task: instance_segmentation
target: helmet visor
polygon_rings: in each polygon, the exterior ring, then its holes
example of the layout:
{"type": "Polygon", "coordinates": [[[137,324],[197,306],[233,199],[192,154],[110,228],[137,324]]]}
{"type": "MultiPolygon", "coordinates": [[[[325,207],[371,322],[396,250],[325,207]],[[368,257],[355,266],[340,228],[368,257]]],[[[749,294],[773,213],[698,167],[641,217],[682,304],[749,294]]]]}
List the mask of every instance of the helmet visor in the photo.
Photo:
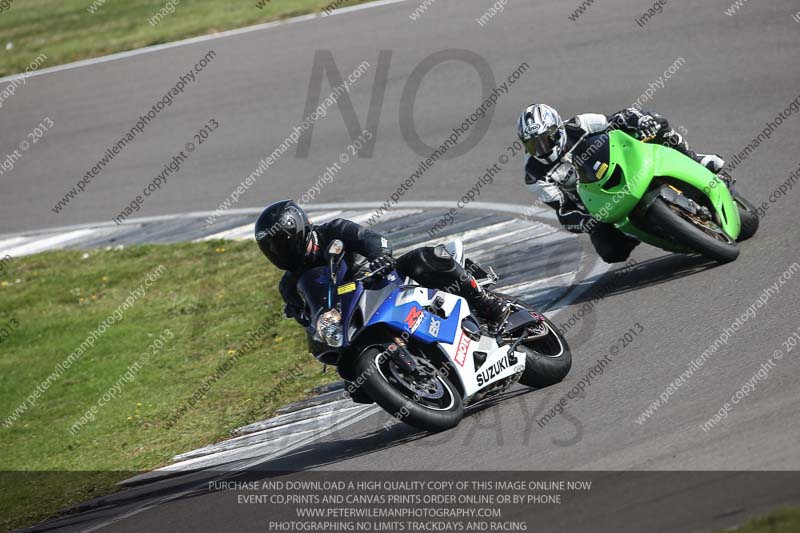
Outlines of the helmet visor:
{"type": "Polygon", "coordinates": [[[298,267],[302,264],[305,241],[285,230],[281,229],[274,233],[268,242],[264,250],[265,255],[279,268],[284,269],[293,269],[298,267]]]}
{"type": "Polygon", "coordinates": [[[561,132],[557,126],[553,126],[545,131],[536,135],[524,143],[528,153],[535,156],[542,157],[550,155],[560,145],[561,137],[561,132]]]}

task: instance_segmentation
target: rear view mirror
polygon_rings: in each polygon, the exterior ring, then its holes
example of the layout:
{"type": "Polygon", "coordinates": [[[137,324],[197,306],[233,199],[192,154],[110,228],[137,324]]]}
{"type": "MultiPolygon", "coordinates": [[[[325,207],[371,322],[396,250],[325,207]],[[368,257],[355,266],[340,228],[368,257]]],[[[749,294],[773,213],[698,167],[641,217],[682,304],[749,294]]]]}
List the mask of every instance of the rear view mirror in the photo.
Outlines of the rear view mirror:
{"type": "Polygon", "coordinates": [[[335,283],[339,266],[344,256],[344,243],[340,240],[336,239],[331,242],[328,247],[327,252],[330,264],[330,271],[331,281],[335,283]]]}
{"type": "Polygon", "coordinates": [[[327,252],[329,259],[333,262],[337,264],[340,262],[344,255],[344,243],[340,240],[336,239],[329,244],[327,252]]]}
{"type": "Polygon", "coordinates": [[[335,274],[344,256],[344,243],[340,240],[336,239],[330,243],[327,250],[327,254],[330,262],[331,272],[332,277],[335,274]]]}

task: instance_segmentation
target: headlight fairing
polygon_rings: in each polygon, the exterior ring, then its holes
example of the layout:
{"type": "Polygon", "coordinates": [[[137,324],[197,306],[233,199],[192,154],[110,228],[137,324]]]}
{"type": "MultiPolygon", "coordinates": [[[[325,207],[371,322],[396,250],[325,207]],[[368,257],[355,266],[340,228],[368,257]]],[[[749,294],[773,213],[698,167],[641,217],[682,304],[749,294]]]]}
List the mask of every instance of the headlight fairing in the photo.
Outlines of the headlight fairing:
{"type": "Polygon", "coordinates": [[[344,335],[340,312],[334,308],[321,314],[317,319],[316,328],[317,335],[326,343],[330,346],[337,348],[343,346],[344,335]]]}

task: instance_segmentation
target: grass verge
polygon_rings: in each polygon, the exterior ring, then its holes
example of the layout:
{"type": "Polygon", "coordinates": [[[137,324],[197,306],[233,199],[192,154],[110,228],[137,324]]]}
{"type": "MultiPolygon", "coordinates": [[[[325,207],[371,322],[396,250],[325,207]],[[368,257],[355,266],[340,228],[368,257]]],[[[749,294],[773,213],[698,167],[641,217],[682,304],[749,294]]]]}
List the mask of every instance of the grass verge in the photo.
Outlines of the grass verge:
{"type": "Polygon", "coordinates": [[[764,517],[753,520],[739,528],[731,530],[726,530],[727,532],[744,533],[795,533],[800,532],[800,508],[784,508],[776,511],[764,517]]]}
{"type": "MultiPolygon", "coordinates": [[[[8,0],[8,7],[0,12],[0,76],[23,72],[42,53],[47,59],[39,68],[173,41],[319,11],[331,4],[331,0],[244,0],[235,2],[214,0],[8,0]]],[[[344,0],[337,8],[364,2],[368,0],[344,0]]]]}
{"type": "Polygon", "coordinates": [[[0,495],[0,527],[18,527],[38,521],[66,505],[113,491],[115,483],[135,472],[165,465],[175,454],[225,438],[235,427],[267,417],[279,406],[309,395],[311,387],[334,379],[336,373],[321,374],[321,366],[307,354],[304,331],[292,321],[279,318],[282,307],[276,288],[280,273],[266,262],[252,243],[219,241],[170,245],[147,245],[111,250],[50,252],[16,259],[5,265],[0,280],[0,472],[25,472],[30,478],[6,475],[0,495]],[[60,362],[62,369],[33,402],[25,403],[32,393],[55,372],[60,362]],[[35,482],[35,472],[49,472],[49,482],[35,482]],[[190,400],[205,383],[210,384],[192,407],[190,400]],[[85,343],[91,332],[102,330],[91,347],[85,343]],[[68,358],[84,343],[85,350],[77,357],[68,358]],[[229,367],[223,375],[217,375],[221,365],[229,367]],[[134,294],[134,303],[119,312],[134,294]],[[180,406],[189,406],[180,417],[180,406]],[[290,368],[294,379],[286,380],[290,368]]]}

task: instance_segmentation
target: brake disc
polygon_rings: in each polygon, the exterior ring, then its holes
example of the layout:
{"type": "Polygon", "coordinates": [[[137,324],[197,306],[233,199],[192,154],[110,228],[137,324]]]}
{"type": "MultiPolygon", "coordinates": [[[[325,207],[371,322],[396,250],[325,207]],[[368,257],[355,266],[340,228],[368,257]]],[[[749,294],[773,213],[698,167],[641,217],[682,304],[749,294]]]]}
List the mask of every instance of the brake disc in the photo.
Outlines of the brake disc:
{"type": "Polygon", "coordinates": [[[417,363],[419,377],[408,374],[392,361],[389,362],[389,369],[392,376],[411,392],[422,398],[433,400],[441,399],[445,395],[445,390],[443,385],[437,377],[437,371],[430,362],[425,359],[417,357],[412,354],[417,363]]]}

